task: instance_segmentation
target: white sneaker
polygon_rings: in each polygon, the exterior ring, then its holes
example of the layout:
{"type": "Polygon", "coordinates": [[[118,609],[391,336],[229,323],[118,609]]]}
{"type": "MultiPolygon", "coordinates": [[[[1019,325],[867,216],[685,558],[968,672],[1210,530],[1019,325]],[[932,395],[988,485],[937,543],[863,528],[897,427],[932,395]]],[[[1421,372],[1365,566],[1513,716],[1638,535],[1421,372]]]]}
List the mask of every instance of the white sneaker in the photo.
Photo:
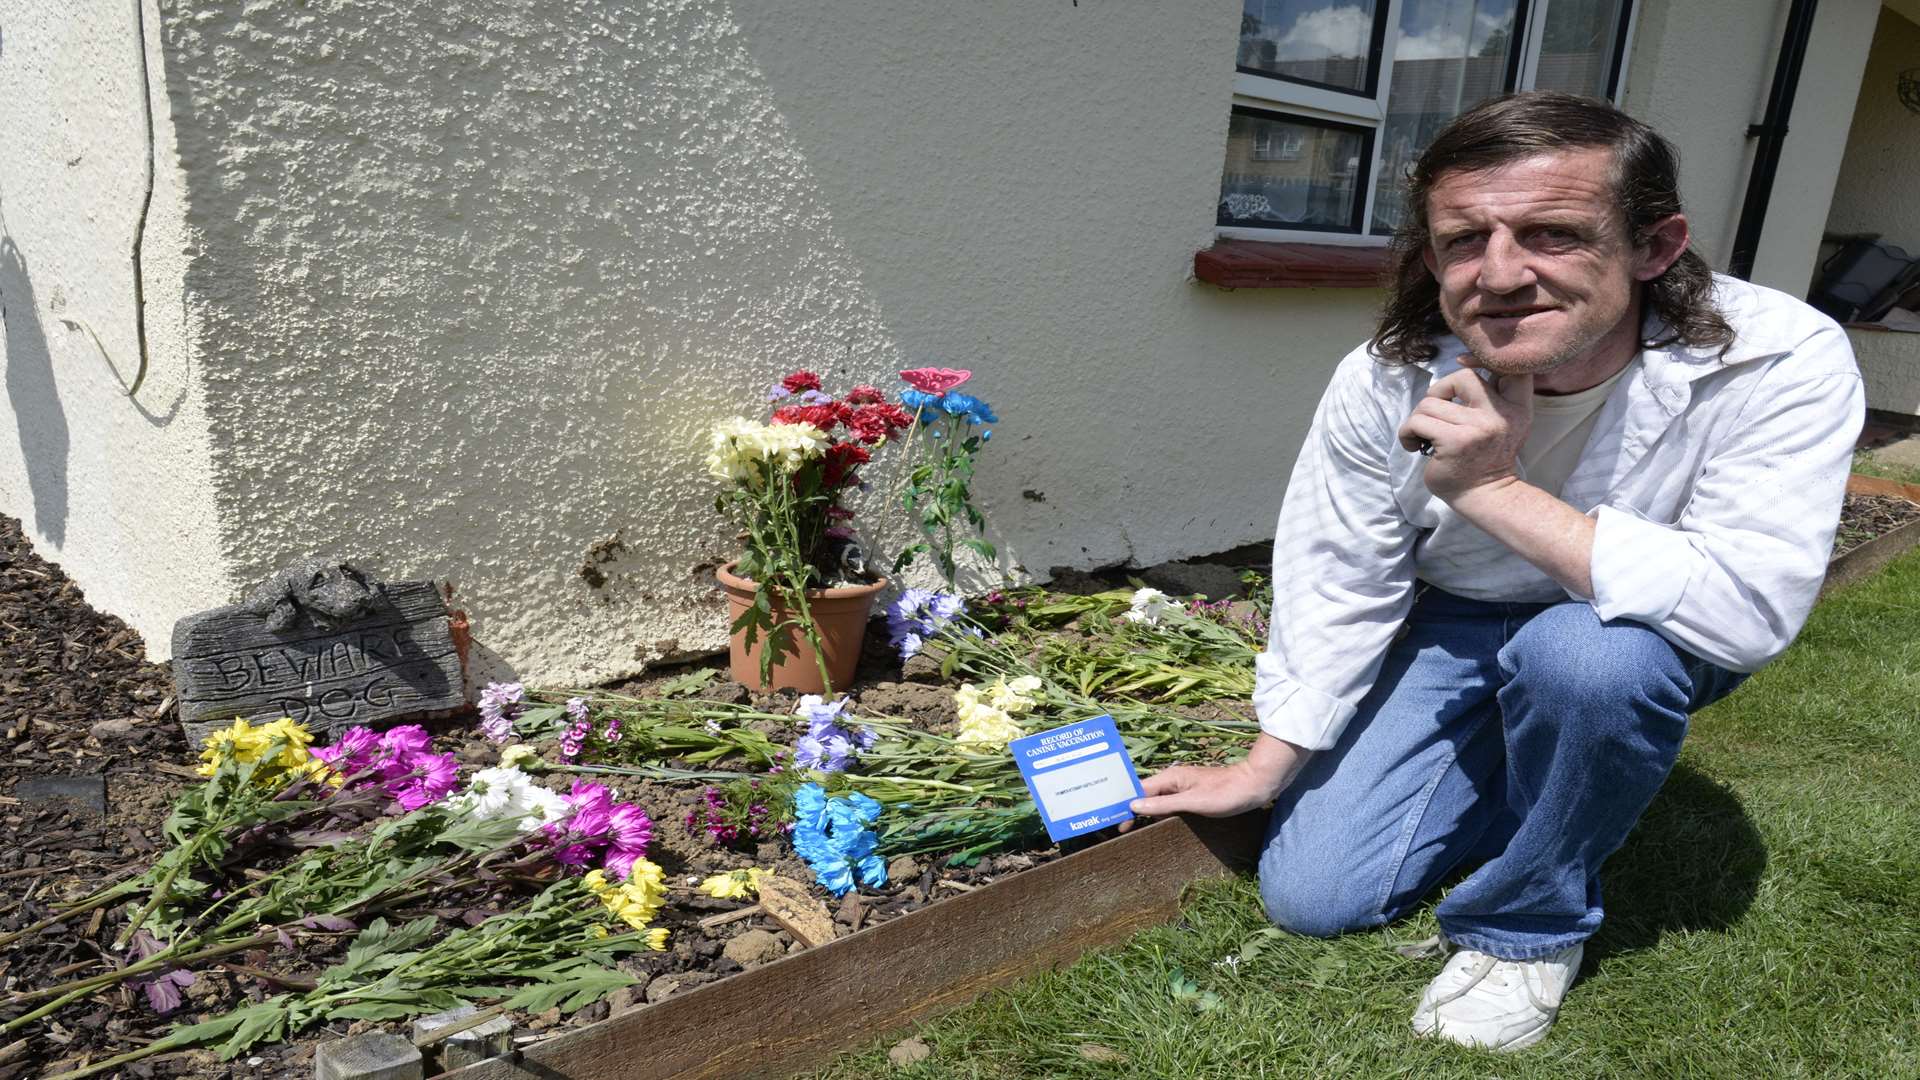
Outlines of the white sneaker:
{"type": "Polygon", "coordinates": [[[1439,975],[1427,986],[1411,1022],[1416,1034],[1444,1038],[1464,1045],[1507,1051],[1523,1049],[1544,1039],[1580,966],[1584,946],[1579,944],[1531,961],[1502,960],[1474,950],[1464,949],[1452,953],[1439,975]]]}

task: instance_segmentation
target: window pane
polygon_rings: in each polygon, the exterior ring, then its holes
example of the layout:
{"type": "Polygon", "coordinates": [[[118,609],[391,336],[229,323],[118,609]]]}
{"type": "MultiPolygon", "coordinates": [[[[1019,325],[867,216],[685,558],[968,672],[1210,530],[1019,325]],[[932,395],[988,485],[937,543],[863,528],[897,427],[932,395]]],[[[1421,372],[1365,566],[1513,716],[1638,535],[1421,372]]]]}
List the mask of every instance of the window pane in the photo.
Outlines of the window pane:
{"type": "Polygon", "coordinates": [[[1545,16],[1544,37],[1534,83],[1534,88],[1557,90],[1598,97],[1607,97],[1615,43],[1620,23],[1622,0],[1553,0],[1545,16]]]}
{"type": "Polygon", "coordinates": [[[1270,119],[1237,110],[1232,114],[1217,223],[1258,227],[1298,227],[1354,230],[1366,140],[1361,132],[1287,119],[1270,119]]]}
{"type": "Polygon", "coordinates": [[[1243,0],[1243,16],[1237,64],[1242,68],[1363,93],[1370,92],[1369,67],[1375,33],[1376,3],[1370,0],[1243,0]]]}
{"type": "Polygon", "coordinates": [[[1478,102],[1505,92],[1515,40],[1515,0],[1407,0],[1403,8],[1392,70],[1386,117],[1382,125],[1380,160],[1372,232],[1390,234],[1401,222],[1405,208],[1402,187],[1407,170],[1446,123],[1478,102]]]}

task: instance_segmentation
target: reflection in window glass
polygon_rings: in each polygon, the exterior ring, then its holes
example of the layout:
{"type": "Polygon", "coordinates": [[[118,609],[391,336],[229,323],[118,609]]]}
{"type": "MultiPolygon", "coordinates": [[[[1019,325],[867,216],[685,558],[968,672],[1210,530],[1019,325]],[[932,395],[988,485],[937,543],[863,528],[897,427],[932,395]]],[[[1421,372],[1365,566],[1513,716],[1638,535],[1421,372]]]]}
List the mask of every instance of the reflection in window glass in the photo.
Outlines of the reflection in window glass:
{"type": "Polygon", "coordinates": [[[1445,124],[1478,102],[1505,92],[1515,36],[1515,0],[1407,0],[1403,7],[1385,118],[1381,128],[1380,170],[1374,203],[1373,233],[1390,234],[1402,221],[1404,210],[1403,184],[1408,169],[1445,124]]]}
{"type": "Polygon", "coordinates": [[[1542,47],[1534,84],[1537,89],[1557,90],[1603,98],[1609,91],[1609,75],[1623,0],[1554,0],[1546,13],[1542,47]]]}
{"type": "Polygon", "coordinates": [[[1366,138],[1360,132],[1283,119],[1270,119],[1235,110],[1231,118],[1218,215],[1218,224],[1263,227],[1281,226],[1353,230],[1355,223],[1366,138]]]}
{"type": "Polygon", "coordinates": [[[1375,0],[1243,0],[1243,16],[1237,64],[1241,67],[1270,74],[1366,93],[1376,14],[1375,0]]]}

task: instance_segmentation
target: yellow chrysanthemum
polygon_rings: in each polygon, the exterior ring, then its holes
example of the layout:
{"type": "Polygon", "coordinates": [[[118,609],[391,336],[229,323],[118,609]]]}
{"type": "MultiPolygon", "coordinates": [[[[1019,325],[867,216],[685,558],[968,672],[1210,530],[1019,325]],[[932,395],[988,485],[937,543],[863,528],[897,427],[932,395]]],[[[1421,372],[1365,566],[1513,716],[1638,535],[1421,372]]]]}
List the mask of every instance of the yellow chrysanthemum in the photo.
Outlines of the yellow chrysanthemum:
{"type": "Polygon", "coordinates": [[[636,930],[645,930],[665,901],[666,892],[662,868],[648,860],[640,859],[635,862],[626,883],[611,883],[600,870],[591,871],[582,878],[583,884],[596,895],[609,912],[636,930]]]}
{"type": "Polygon", "coordinates": [[[312,757],[307,748],[313,741],[313,735],[300,725],[285,717],[257,727],[237,717],[231,728],[211,734],[204,740],[199,775],[212,777],[229,759],[245,763],[264,760],[273,769],[286,771],[281,775],[268,771],[255,776],[260,781],[282,780],[324,769],[325,765],[312,757]],[[269,760],[265,755],[277,745],[279,749],[269,760]]]}
{"type": "Polygon", "coordinates": [[[669,932],[665,927],[659,927],[646,931],[646,940],[648,948],[653,951],[665,951],[669,932]]]}
{"type": "Polygon", "coordinates": [[[699,890],[713,897],[725,899],[738,899],[757,894],[759,882],[768,872],[750,867],[709,876],[698,885],[699,890]]]}
{"type": "Polygon", "coordinates": [[[539,753],[529,745],[516,743],[503,749],[500,756],[500,767],[525,769],[528,765],[539,761],[539,753]]]}

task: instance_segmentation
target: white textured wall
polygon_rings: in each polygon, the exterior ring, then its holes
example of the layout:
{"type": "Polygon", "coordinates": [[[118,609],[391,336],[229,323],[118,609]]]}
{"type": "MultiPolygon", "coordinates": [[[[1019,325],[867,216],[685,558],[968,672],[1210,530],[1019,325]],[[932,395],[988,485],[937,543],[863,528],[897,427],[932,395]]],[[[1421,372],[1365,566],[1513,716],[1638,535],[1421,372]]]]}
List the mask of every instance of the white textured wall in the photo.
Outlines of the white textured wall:
{"type": "MultiPolygon", "coordinates": [[[[1366,334],[1380,294],[1370,290],[1218,290],[1189,280],[1192,253],[1211,242],[1240,5],[987,2],[958,5],[689,0],[576,3],[164,0],[165,86],[185,179],[170,250],[190,254],[165,307],[190,310],[193,365],[203,376],[210,447],[153,453],[151,461],[211,477],[196,511],[221,541],[194,562],[219,585],[156,596],[172,617],[312,550],[360,556],[392,576],[449,577],[501,665],[546,682],[612,678],[655,658],[719,645],[722,621],[697,569],[732,553],[698,460],[711,421],[753,406],[763,385],[795,365],[827,371],[839,386],[924,361],[970,366],[1003,416],[978,488],[1009,560],[1030,572],[1206,554],[1267,536],[1294,453],[1332,364],[1366,334]]],[[[1688,194],[1708,249],[1729,240],[1745,174],[1745,113],[1758,114],[1777,28],[1728,18],[1735,5],[1649,0],[1635,48],[1628,105],[1676,135],[1687,153],[1688,194]]],[[[78,246],[106,266],[117,249],[105,235],[78,246]]]]}
{"type": "Polygon", "coordinates": [[[908,362],[969,364],[1004,416],[980,488],[1008,555],[1032,571],[1216,551],[1268,533],[1287,462],[1329,366],[1364,330],[1372,295],[1228,296],[1186,280],[1193,250],[1210,242],[1238,5],[973,5],[649,3],[420,5],[402,0],[269,5],[181,0],[168,25],[169,79],[190,185],[189,220],[204,236],[186,286],[208,309],[198,337],[212,385],[215,472],[233,560],[246,577],[313,548],[360,554],[390,574],[451,577],[486,643],[511,667],[550,681],[618,676],[650,658],[718,644],[722,625],[694,568],[731,553],[698,463],[703,432],[792,365],[878,380],[908,362]],[[597,589],[577,573],[598,540],[621,541],[597,589]]]}
{"type": "Polygon", "coordinates": [[[156,13],[147,11],[155,83],[158,165],[143,257],[151,369],[137,399],[131,399],[85,328],[90,328],[127,381],[134,377],[138,353],[130,256],[145,183],[147,157],[134,4],[10,0],[0,14],[0,300],[5,396],[0,422],[13,430],[0,437],[0,510],[20,517],[40,553],[60,563],[82,584],[92,604],[126,618],[162,656],[176,615],[225,599],[230,588],[219,546],[200,368],[186,344],[181,176],[174,162],[172,127],[158,83],[156,13]]]}
{"type": "Polygon", "coordinates": [[[1903,107],[1897,95],[1898,72],[1920,65],[1920,26],[1890,8],[1881,8],[1846,144],[1845,155],[1826,228],[1837,233],[1874,232],[1920,256],[1920,116],[1903,107]]]}

